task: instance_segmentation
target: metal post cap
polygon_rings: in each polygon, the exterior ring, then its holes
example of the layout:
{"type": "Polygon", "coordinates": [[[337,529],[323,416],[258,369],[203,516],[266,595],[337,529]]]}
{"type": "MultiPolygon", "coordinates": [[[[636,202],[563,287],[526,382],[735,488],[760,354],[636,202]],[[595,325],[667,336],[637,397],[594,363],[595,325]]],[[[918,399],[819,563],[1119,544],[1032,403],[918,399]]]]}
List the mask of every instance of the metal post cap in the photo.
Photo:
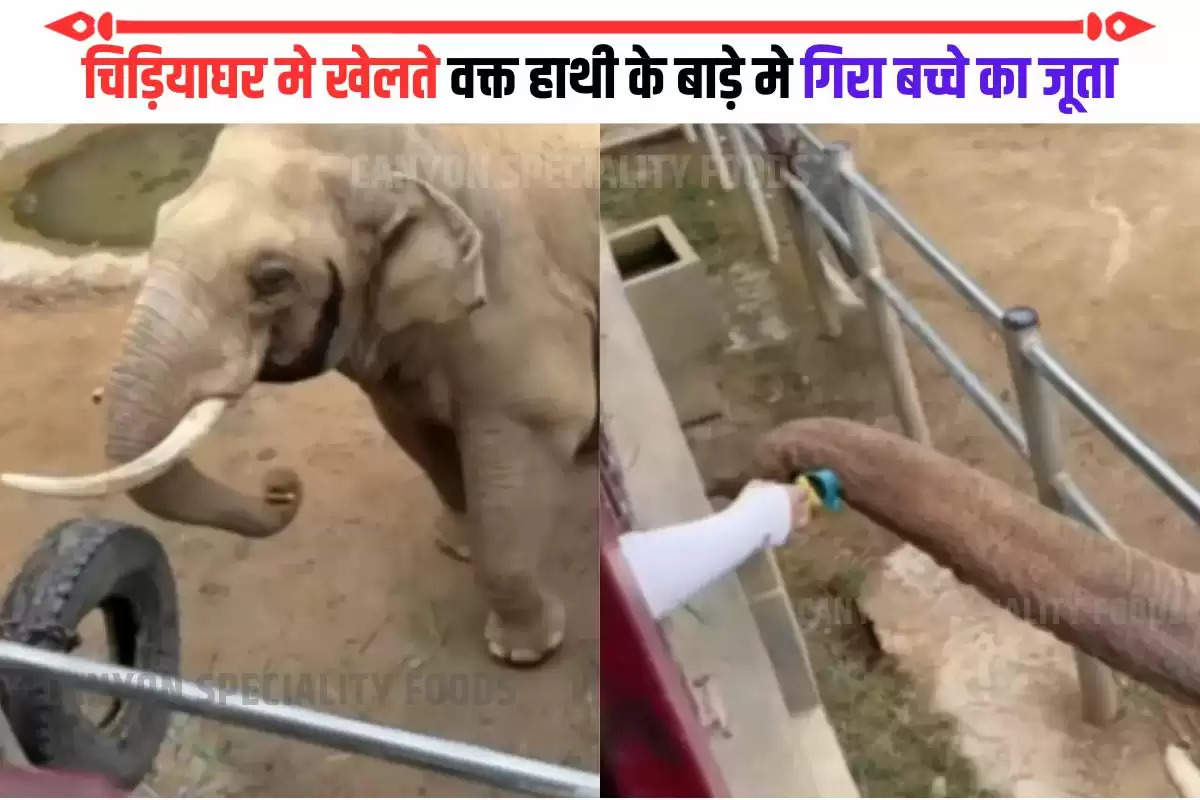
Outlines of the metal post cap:
{"type": "Polygon", "coordinates": [[[1027,306],[1016,306],[1006,309],[1001,320],[1006,330],[1019,331],[1039,326],[1039,318],[1036,310],[1027,306]]]}

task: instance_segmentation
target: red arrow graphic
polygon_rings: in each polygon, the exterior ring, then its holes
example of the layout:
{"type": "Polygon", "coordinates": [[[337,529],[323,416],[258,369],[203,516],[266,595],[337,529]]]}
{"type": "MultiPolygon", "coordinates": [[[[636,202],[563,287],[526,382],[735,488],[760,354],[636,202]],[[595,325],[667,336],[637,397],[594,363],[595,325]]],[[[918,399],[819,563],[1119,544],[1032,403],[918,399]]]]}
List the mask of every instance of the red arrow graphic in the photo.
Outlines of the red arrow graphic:
{"type": "Polygon", "coordinates": [[[919,35],[975,35],[1084,34],[1093,41],[1105,34],[1114,41],[1123,41],[1153,28],[1152,24],[1124,12],[1116,12],[1103,19],[1095,12],[1080,20],[932,20],[928,21],[812,20],[510,20],[284,21],[244,20],[116,20],[108,11],[95,18],[81,10],[48,24],[49,29],[82,43],[96,34],[107,41],[115,34],[157,35],[174,34],[386,34],[620,35],[687,34],[733,35],[794,34],[823,35],[890,34],[919,35]]]}

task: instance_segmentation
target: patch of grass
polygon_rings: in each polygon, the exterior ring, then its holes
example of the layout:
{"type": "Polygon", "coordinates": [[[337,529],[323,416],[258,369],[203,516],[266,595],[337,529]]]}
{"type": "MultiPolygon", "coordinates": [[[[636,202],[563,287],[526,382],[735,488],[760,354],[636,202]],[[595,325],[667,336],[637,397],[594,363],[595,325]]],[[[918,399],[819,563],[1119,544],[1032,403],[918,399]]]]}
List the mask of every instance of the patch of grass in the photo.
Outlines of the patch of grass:
{"type": "Polygon", "coordinates": [[[980,785],[972,764],[957,751],[953,719],[930,710],[911,680],[887,654],[881,652],[868,619],[857,611],[856,601],[867,574],[861,566],[854,565],[839,571],[827,581],[794,569],[787,572],[788,586],[804,628],[816,677],[827,712],[844,751],[852,775],[863,796],[929,796],[935,793],[953,797],[987,797],[996,796],[980,785]],[[839,608],[843,611],[834,617],[825,612],[817,620],[813,610],[839,608]]]}
{"type": "Polygon", "coordinates": [[[829,586],[831,592],[838,597],[854,601],[858,600],[867,577],[867,570],[860,565],[855,564],[838,571],[831,580],[829,586]]]}
{"type": "Polygon", "coordinates": [[[605,222],[620,226],[653,216],[669,213],[711,272],[736,259],[755,253],[759,246],[757,237],[744,237],[744,230],[754,230],[754,223],[740,188],[726,193],[702,171],[699,158],[693,153],[681,153],[690,158],[677,178],[673,172],[652,167],[654,159],[678,158],[681,154],[679,142],[669,140],[661,143],[648,143],[644,152],[633,155],[621,154],[619,162],[603,162],[600,185],[600,213],[605,222]],[[639,170],[629,165],[640,163],[639,159],[645,159],[646,169],[639,170]]]}
{"type": "Polygon", "coordinates": [[[797,547],[781,553],[780,564],[807,641],[819,690],[855,781],[864,796],[929,796],[935,793],[953,797],[987,797],[996,796],[980,784],[973,766],[957,749],[953,719],[928,709],[925,698],[893,658],[882,652],[869,620],[856,605],[867,577],[867,570],[855,560],[862,555],[842,548],[836,555],[827,546],[796,552],[797,547]]]}

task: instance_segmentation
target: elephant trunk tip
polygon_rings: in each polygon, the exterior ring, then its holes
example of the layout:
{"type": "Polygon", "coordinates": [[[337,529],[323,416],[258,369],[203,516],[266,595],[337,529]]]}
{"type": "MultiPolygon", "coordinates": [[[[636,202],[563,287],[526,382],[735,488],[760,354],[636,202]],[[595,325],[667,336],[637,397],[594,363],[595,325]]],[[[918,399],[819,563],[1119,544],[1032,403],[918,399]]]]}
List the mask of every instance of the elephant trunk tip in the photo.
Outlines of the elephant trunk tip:
{"type": "Polygon", "coordinates": [[[303,485],[294,470],[276,467],[265,474],[259,497],[248,496],[204,475],[188,460],[177,463],[168,473],[153,482],[129,491],[130,498],[145,511],[166,520],[221,529],[249,538],[266,538],[280,532],[290,524],[297,514],[303,499],[303,485]]]}

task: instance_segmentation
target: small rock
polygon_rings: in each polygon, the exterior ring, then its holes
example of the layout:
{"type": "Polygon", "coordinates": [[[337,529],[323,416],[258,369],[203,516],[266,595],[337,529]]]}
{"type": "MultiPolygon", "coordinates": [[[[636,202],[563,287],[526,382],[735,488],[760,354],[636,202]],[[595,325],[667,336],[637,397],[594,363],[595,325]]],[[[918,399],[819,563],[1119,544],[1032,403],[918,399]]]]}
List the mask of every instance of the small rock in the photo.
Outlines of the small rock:
{"type": "Polygon", "coordinates": [[[230,595],[228,586],[213,582],[206,582],[201,585],[199,590],[202,595],[216,597],[222,597],[230,595]]]}
{"type": "Polygon", "coordinates": [[[260,461],[269,461],[273,459],[277,456],[277,451],[273,448],[268,447],[259,451],[256,457],[260,461]]]}
{"type": "Polygon", "coordinates": [[[200,755],[193,755],[190,760],[188,773],[192,783],[197,785],[203,782],[206,775],[209,771],[209,765],[200,755]]]}

